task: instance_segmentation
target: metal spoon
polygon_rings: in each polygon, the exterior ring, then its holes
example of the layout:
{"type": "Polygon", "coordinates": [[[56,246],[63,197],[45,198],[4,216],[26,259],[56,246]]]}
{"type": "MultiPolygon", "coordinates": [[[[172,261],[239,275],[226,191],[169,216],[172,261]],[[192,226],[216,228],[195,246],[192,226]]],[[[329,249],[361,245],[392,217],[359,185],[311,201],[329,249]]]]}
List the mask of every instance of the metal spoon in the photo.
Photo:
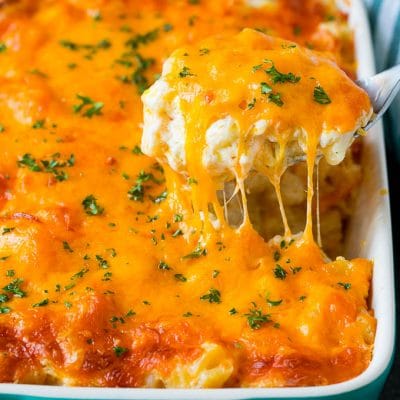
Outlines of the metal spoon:
{"type": "Polygon", "coordinates": [[[372,118],[364,128],[364,130],[370,129],[383,115],[393,101],[400,88],[400,65],[397,65],[374,76],[356,81],[357,85],[364,89],[369,95],[372,105],[374,113],[374,118],[372,118]]]}

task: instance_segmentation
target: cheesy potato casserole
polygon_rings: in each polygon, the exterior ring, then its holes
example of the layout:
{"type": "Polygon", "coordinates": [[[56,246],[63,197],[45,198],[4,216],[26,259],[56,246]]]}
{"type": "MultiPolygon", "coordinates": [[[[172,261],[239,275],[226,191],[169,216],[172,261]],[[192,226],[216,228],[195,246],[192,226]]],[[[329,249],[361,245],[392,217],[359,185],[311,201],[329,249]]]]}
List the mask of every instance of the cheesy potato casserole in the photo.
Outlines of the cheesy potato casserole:
{"type": "Polygon", "coordinates": [[[0,382],[85,386],[180,388],[267,387],[326,385],[350,379],[366,369],[372,356],[376,322],[368,303],[373,261],[340,257],[346,225],[361,177],[360,142],[351,143],[372,115],[368,96],[353,83],[355,67],[352,36],[345,14],[330,0],[145,0],[0,0],[0,277],[0,382]]]}

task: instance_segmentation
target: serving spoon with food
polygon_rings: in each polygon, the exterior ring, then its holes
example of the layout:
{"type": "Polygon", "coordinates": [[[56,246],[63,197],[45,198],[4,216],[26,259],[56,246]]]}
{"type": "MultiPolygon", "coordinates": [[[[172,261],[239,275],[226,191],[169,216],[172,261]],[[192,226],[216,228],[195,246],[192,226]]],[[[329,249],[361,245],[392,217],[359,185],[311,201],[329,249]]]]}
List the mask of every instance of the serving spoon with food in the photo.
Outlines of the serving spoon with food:
{"type": "Polygon", "coordinates": [[[373,76],[356,81],[357,85],[364,89],[366,91],[370,98],[374,113],[374,118],[372,118],[364,128],[365,131],[375,125],[387,110],[393,101],[400,89],[400,65],[396,66],[391,68],[373,76]]]}

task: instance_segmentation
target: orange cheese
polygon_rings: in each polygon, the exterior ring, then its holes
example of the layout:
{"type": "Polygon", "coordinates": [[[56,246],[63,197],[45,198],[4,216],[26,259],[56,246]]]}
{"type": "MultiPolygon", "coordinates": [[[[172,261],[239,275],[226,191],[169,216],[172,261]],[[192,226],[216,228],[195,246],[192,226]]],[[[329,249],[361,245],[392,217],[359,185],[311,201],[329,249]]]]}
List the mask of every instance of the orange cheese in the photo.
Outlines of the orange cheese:
{"type": "MultiPolygon", "coordinates": [[[[320,25],[333,22],[346,27],[346,16],[319,1],[296,2],[283,0],[255,9],[240,1],[133,1],[21,0],[0,6],[0,275],[0,381],[95,386],[177,386],[171,378],[182,365],[192,365],[204,355],[204,343],[213,343],[224,349],[215,365],[231,365],[229,373],[209,386],[292,386],[325,384],[343,381],[363,372],[371,358],[375,321],[366,303],[373,264],[363,259],[328,261],[314,243],[282,241],[266,243],[250,225],[236,231],[227,226],[219,230],[208,229],[204,242],[203,222],[194,214],[185,179],[140,153],[142,114],[141,94],[161,71],[162,63],[174,49],[221,31],[229,37],[248,26],[329,52],[351,74],[354,66],[351,37],[336,36],[320,25]],[[157,376],[156,383],[149,382],[149,376],[157,376]]],[[[198,196],[211,192],[204,177],[198,196]]],[[[193,387],[199,379],[178,381],[180,386],[193,387]]]]}

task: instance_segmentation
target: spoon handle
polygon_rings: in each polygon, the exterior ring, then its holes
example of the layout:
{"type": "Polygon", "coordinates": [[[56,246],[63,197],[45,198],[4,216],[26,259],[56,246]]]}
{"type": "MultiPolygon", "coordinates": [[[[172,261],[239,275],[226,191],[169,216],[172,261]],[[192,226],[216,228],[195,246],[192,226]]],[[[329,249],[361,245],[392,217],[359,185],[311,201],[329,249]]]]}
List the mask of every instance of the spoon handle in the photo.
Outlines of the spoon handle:
{"type": "Polygon", "coordinates": [[[357,84],[367,92],[370,98],[375,116],[363,129],[367,130],[372,127],[381,117],[383,115],[394,99],[400,88],[400,65],[397,65],[374,76],[357,81],[357,84]]]}

